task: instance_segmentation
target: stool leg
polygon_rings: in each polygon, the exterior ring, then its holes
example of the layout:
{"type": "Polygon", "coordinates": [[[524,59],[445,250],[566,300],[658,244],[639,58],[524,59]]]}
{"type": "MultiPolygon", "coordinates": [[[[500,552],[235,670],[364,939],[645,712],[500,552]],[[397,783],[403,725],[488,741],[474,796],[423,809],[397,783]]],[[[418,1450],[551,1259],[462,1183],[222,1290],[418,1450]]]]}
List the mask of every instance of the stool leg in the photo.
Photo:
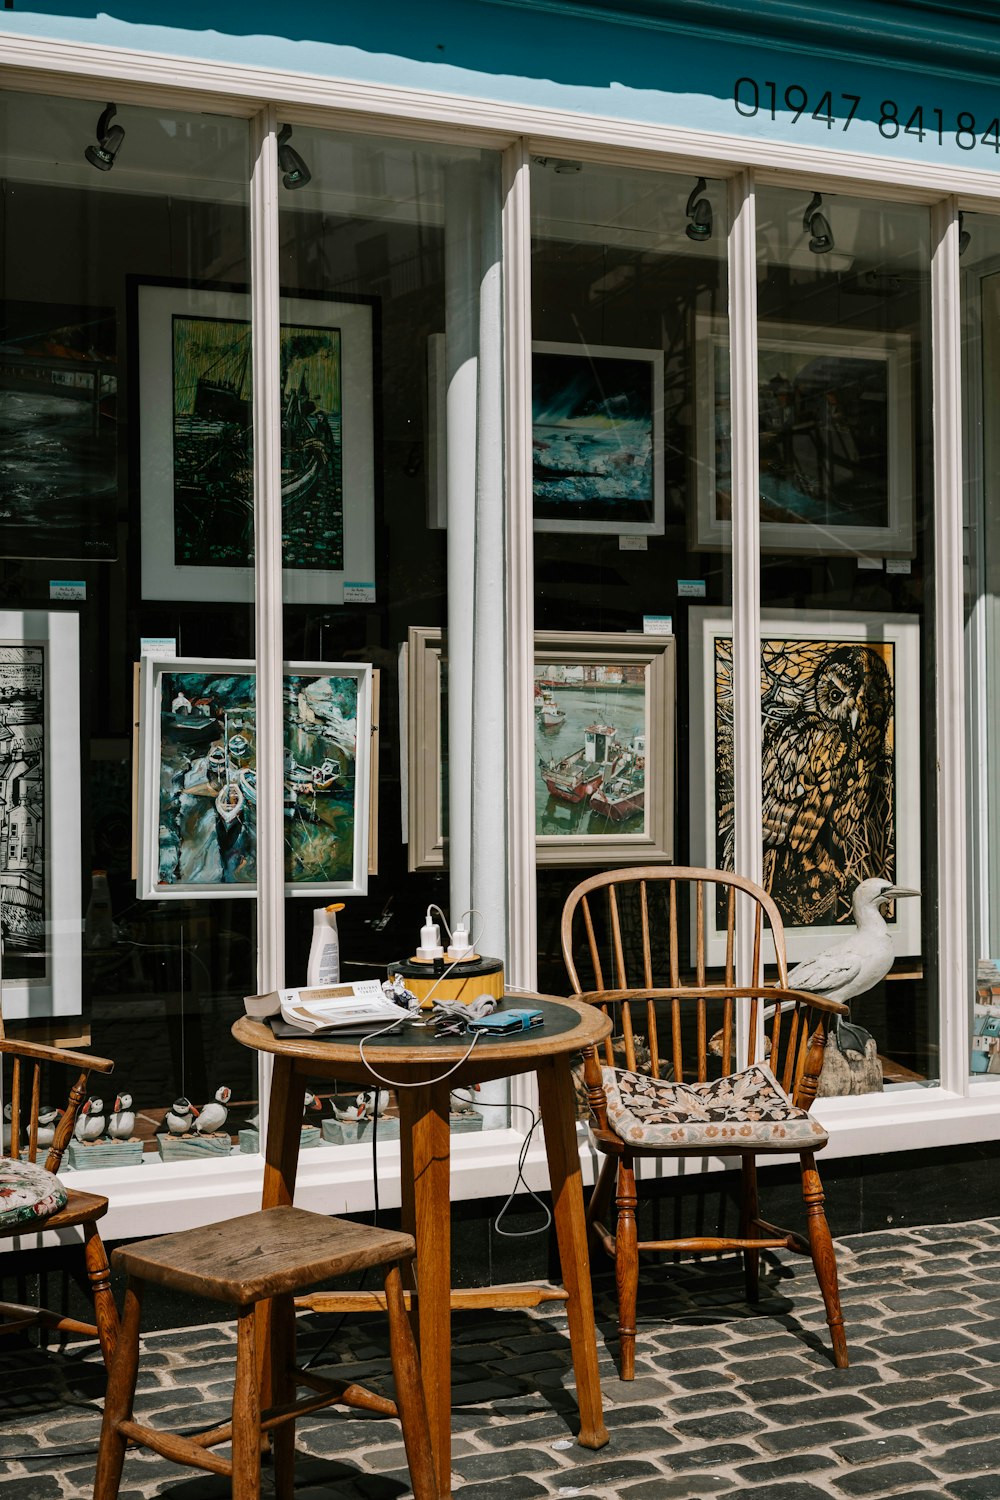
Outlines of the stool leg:
{"type": "Polygon", "coordinates": [[[257,1376],[254,1328],[254,1306],[240,1309],[237,1327],[237,1347],[236,1370],[232,1412],[232,1500],[259,1500],[261,1460],[260,1402],[257,1376]]]}
{"type": "MultiPolygon", "coordinates": [[[[295,1314],[293,1297],[289,1295],[273,1298],[271,1306],[271,1387],[273,1403],[282,1406],[295,1398],[295,1383],[292,1371],[295,1360],[295,1314]]],[[[295,1421],[291,1418],[270,1431],[273,1459],[273,1474],[276,1500],[292,1500],[294,1484],[295,1446],[295,1421]]]]}
{"type": "Polygon", "coordinates": [[[414,1500],[439,1500],[440,1493],[430,1440],[430,1432],[415,1340],[406,1312],[399,1263],[390,1267],[384,1280],[389,1321],[390,1347],[397,1403],[410,1474],[414,1500]]]}
{"type": "Polygon", "coordinates": [[[108,1379],[94,1488],[94,1500],[117,1500],[126,1448],[126,1440],[119,1430],[119,1424],[131,1418],[136,1383],[139,1354],[139,1339],[143,1285],[138,1279],[129,1278],[125,1295],[123,1320],[117,1337],[108,1379]]]}

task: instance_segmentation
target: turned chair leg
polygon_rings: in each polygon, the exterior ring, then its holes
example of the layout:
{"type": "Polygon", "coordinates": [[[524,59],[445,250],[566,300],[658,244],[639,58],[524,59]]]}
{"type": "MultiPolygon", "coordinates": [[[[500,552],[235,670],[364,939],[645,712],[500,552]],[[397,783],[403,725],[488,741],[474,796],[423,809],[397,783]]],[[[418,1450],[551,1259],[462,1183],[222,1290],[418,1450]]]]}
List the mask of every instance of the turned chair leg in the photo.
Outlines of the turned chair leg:
{"type": "Polygon", "coordinates": [[[260,1409],[254,1328],[255,1324],[255,1307],[251,1306],[240,1310],[237,1325],[237,1356],[232,1411],[232,1500],[260,1500],[261,1443],[260,1438],[260,1409]]]}
{"type": "MultiPolygon", "coordinates": [[[[295,1398],[295,1380],[292,1372],[295,1360],[295,1316],[294,1297],[287,1295],[273,1299],[271,1318],[271,1398],[275,1406],[290,1404],[295,1398]]],[[[270,1431],[273,1465],[273,1477],[276,1500],[292,1500],[294,1485],[295,1451],[295,1420],[290,1418],[270,1431]]]]}
{"type": "Polygon", "coordinates": [[[119,1332],[119,1317],[111,1287],[111,1273],[106,1251],[96,1224],[90,1223],[85,1226],[84,1237],[84,1256],[95,1312],[95,1321],[102,1353],[106,1367],[110,1371],[112,1359],[119,1332]]]}
{"type": "MultiPolygon", "coordinates": [[[[741,1160],[742,1184],[740,1233],[741,1238],[757,1237],[756,1223],[759,1212],[758,1188],[755,1156],[746,1154],[741,1160]]],[[[759,1275],[760,1251],[746,1248],[743,1253],[745,1288],[747,1302],[755,1303],[759,1302],[759,1275]]]]}
{"type": "Polygon", "coordinates": [[[93,1496],[95,1500],[117,1500],[126,1448],[126,1439],[120,1431],[120,1424],[131,1419],[137,1377],[142,1295],[142,1283],[130,1277],[125,1296],[123,1321],[119,1332],[109,1373],[93,1496]]]}
{"type": "Polygon", "coordinates": [[[605,1223],[614,1188],[617,1163],[613,1156],[603,1156],[601,1162],[601,1166],[586,1209],[586,1219],[588,1234],[588,1246],[591,1256],[595,1254],[600,1242],[594,1231],[594,1224],[605,1223]]]}
{"type": "Polygon", "coordinates": [[[430,1431],[421,1381],[421,1373],[413,1330],[406,1311],[399,1264],[388,1267],[384,1282],[389,1326],[390,1348],[397,1405],[413,1493],[415,1500],[439,1500],[440,1493],[430,1439],[430,1431]]]}
{"type": "Polygon", "coordinates": [[[616,1202],[618,1212],[615,1241],[615,1267],[618,1302],[620,1353],[620,1376],[622,1380],[633,1380],[635,1376],[635,1357],[638,1262],[636,1210],[637,1202],[634,1170],[631,1157],[623,1157],[618,1166],[616,1202]]]}
{"type": "Polygon", "coordinates": [[[808,1236],[815,1273],[824,1301],[831,1338],[835,1367],[847,1369],[849,1362],[844,1325],[839,1295],[836,1260],[833,1242],[824,1208],[824,1195],[820,1178],[811,1152],[801,1154],[802,1188],[806,1208],[808,1236]]]}

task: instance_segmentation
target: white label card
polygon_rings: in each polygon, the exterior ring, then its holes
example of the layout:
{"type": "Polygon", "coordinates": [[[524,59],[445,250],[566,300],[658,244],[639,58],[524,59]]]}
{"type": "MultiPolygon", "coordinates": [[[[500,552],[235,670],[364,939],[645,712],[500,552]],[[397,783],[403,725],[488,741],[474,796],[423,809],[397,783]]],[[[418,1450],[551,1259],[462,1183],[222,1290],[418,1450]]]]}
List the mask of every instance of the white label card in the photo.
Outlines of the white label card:
{"type": "Polygon", "coordinates": [[[644,551],[648,550],[647,544],[648,540],[645,535],[629,534],[619,534],[619,549],[627,551],[644,551]]]}
{"type": "Polygon", "coordinates": [[[647,635],[672,635],[672,616],[668,615],[657,616],[643,615],[643,633],[647,635]]]}
{"type": "Polygon", "coordinates": [[[140,657],[151,656],[163,659],[176,659],[176,638],[140,638],[140,657]]]}
{"type": "Polygon", "coordinates": [[[677,587],[678,598],[706,598],[706,584],[704,580],[678,580],[677,587]]]}
{"type": "Polygon", "coordinates": [[[49,580],[49,597],[54,600],[63,599],[73,599],[80,600],[86,598],[86,581],[49,580]]]}
{"type": "Polygon", "coordinates": [[[909,559],[887,559],[886,564],[886,572],[889,574],[910,575],[911,571],[911,563],[909,559]]]}
{"type": "Polygon", "coordinates": [[[343,589],[343,597],[344,603],[374,603],[376,599],[375,582],[344,582],[343,589]]]}

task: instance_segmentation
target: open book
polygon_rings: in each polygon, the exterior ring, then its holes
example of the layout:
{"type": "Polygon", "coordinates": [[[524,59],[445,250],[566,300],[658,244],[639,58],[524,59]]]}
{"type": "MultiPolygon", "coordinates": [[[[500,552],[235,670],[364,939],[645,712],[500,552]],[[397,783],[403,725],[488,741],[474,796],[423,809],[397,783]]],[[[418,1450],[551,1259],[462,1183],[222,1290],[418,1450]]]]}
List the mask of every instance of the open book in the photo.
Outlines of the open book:
{"type": "Polygon", "coordinates": [[[336,985],[282,989],[262,995],[245,996],[246,1014],[255,1020],[279,1017],[290,1026],[308,1033],[344,1030],[372,1030],[406,1018],[408,1012],[386,999],[378,979],[336,985]]]}

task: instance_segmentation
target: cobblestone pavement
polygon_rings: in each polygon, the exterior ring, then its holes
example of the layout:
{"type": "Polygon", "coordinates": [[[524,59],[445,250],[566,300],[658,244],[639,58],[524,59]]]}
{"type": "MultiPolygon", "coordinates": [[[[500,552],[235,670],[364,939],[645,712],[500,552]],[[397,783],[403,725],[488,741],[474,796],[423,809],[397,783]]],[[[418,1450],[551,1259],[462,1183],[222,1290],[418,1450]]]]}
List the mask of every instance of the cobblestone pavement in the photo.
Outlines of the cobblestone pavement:
{"type": "MultiPolygon", "coordinates": [[[[838,1254],[852,1366],[845,1372],[832,1368],[821,1301],[807,1261],[768,1258],[761,1304],[747,1306],[735,1260],[650,1266],[642,1277],[637,1379],[629,1385],[616,1378],[613,1288],[604,1276],[597,1283],[599,1349],[610,1444],[596,1453],[573,1442],[575,1411],[566,1321],[558,1303],[535,1312],[474,1312],[454,1315],[454,1483],[463,1500],[515,1500],[535,1496],[577,1497],[581,1500],[684,1500],[701,1496],[750,1500],[818,1500],[822,1497],[981,1500],[1000,1496],[997,1462],[1000,1427],[1000,1219],[853,1236],[838,1242],[838,1254]]],[[[104,1368],[93,1345],[76,1344],[64,1352],[8,1349],[0,1358],[0,1500],[74,1500],[91,1494],[104,1368]]],[[[303,1500],[392,1500],[409,1492],[397,1423],[334,1408],[300,1422],[296,1493],[303,1500]]],[[[141,1419],[188,1431],[221,1420],[229,1406],[234,1327],[226,1323],[152,1334],[145,1339],[136,1409],[141,1419]]],[[[216,1500],[229,1492],[225,1481],[174,1466],[149,1453],[129,1452],[121,1494],[124,1499],[216,1500]]],[[[384,1388],[389,1366],[382,1320],[366,1316],[345,1320],[328,1352],[350,1375],[384,1388]]],[[[316,1317],[302,1323],[301,1349],[315,1351],[338,1320],[316,1317]]]]}

